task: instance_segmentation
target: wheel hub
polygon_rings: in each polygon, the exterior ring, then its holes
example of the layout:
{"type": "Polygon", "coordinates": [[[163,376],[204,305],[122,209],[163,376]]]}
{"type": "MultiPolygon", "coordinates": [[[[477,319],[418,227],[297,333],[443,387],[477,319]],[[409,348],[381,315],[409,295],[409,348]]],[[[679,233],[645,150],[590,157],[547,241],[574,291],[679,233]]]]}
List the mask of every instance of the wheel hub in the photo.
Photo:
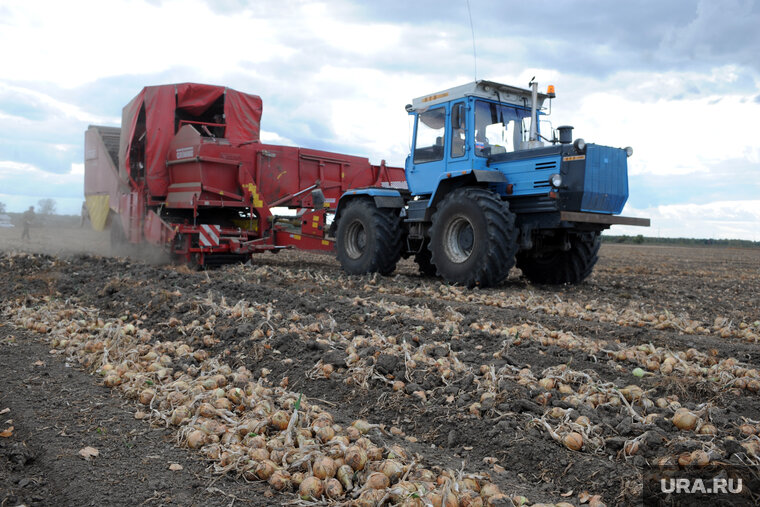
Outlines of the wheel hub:
{"type": "Polygon", "coordinates": [[[366,233],[363,224],[357,220],[350,224],[346,233],[346,248],[345,246],[346,254],[352,259],[357,259],[361,257],[366,247],[366,233]]]}
{"type": "Polygon", "coordinates": [[[447,257],[454,263],[461,263],[466,261],[471,255],[474,244],[474,234],[472,225],[466,217],[462,216],[455,216],[448,224],[444,232],[444,249],[447,257]]]}

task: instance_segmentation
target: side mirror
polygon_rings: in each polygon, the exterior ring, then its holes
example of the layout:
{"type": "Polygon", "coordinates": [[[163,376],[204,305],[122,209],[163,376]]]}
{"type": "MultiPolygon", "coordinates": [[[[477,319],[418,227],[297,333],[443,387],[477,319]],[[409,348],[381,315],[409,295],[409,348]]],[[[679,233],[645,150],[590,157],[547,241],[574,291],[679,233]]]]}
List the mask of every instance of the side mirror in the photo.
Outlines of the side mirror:
{"type": "Polygon", "coordinates": [[[461,104],[456,104],[452,110],[451,119],[452,125],[452,129],[461,129],[461,113],[463,108],[461,104]]]}

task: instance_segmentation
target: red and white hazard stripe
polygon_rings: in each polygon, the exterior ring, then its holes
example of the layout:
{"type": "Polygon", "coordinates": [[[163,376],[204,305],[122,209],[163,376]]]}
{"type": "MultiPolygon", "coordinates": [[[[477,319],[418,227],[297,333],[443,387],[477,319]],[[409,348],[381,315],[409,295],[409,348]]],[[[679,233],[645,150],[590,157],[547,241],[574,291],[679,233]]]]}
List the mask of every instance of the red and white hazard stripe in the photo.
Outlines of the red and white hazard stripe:
{"type": "Polygon", "coordinates": [[[218,246],[220,242],[219,238],[221,234],[221,226],[204,224],[200,226],[199,242],[201,246],[211,247],[212,246],[218,246]]]}

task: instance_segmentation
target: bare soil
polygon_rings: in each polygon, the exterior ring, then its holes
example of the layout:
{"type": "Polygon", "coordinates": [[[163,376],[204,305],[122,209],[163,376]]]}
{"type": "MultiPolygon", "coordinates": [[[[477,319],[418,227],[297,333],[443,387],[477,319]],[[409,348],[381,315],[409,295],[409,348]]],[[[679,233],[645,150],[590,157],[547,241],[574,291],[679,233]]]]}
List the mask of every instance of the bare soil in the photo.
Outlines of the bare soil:
{"type": "Polygon", "coordinates": [[[271,505],[296,501],[296,495],[273,492],[264,482],[247,482],[234,474],[216,475],[200,453],[177,445],[172,431],[134,418],[139,404],[102,385],[102,378],[50,351],[49,336],[18,327],[9,316],[20,307],[36,308],[51,300],[96,309],[102,319],[121,318],[149,330],[156,340],[184,340],[235,367],[243,365],[275,386],[287,378],[288,389],[324,404],[342,425],[359,418],[401,430],[381,437],[386,444],[401,443],[430,465],[487,474],[506,494],[526,496],[530,502],[585,502],[583,493],[600,496],[607,505],[636,505],[640,500],[642,465],[705,448],[717,459],[738,463],[747,453],[748,436],[738,428],[746,423],[760,431],[760,401],[752,388],[737,388],[736,377],[720,374],[724,359],[736,360],[751,381],[760,366],[757,338],[759,330],[760,250],[603,245],[599,264],[590,279],[578,286],[549,287],[530,285],[515,271],[501,287],[469,291],[418,275],[415,263],[402,261],[393,277],[346,276],[332,257],[293,251],[257,256],[249,266],[231,266],[205,271],[108,256],[107,236],[73,228],[53,245],[53,231],[32,230],[32,242],[21,242],[12,230],[0,230],[0,308],[6,313],[0,324],[0,411],[0,431],[13,426],[12,435],[0,439],[0,505],[271,505]],[[676,401],[716,428],[715,435],[680,430],[671,422],[676,401]],[[574,452],[553,438],[547,427],[567,432],[580,416],[588,419],[584,449],[574,452]],[[646,365],[652,350],[683,355],[672,372],[646,365]],[[221,310],[242,302],[267,308],[259,318],[240,320],[221,310]],[[618,390],[639,385],[646,394],[627,403],[609,402],[618,390]],[[211,341],[186,331],[214,315],[211,341]],[[77,453],[88,445],[99,450],[99,456],[86,461],[77,453]],[[560,391],[560,383],[572,387],[579,403],[560,391]],[[588,395],[604,391],[610,396],[593,403],[588,395]],[[81,253],[82,245],[92,245],[97,255],[81,253]],[[566,418],[548,415],[553,408],[563,409],[566,418]],[[643,378],[632,375],[637,366],[647,371],[643,378]],[[668,401],[668,406],[653,405],[644,399],[668,401]],[[166,325],[172,317],[181,323],[177,327],[166,325]],[[172,463],[183,465],[180,471],[168,470],[172,463]],[[397,354],[402,344],[411,355],[397,354]],[[634,439],[638,450],[628,453],[634,439]],[[546,377],[554,384],[537,384],[546,377]]]}

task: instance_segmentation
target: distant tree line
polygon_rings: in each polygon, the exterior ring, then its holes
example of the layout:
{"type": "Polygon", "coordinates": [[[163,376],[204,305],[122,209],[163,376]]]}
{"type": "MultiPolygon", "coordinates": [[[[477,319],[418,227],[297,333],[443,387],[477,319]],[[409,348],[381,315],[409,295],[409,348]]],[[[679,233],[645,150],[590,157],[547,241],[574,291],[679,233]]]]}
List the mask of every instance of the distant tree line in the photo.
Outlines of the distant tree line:
{"type": "Polygon", "coordinates": [[[642,235],[631,236],[623,235],[601,235],[602,243],[611,243],[634,244],[639,245],[643,244],[664,245],[697,246],[710,246],[731,247],[754,248],[760,248],[760,242],[736,239],[710,239],[688,238],[674,238],[646,237],[642,235]]]}
{"type": "MultiPolygon", "coordinates": [[[[38,213],[45,215],[52,215],[56,214],[57,203],[54,199],[50,198],[39,199],[37,209],[38,213]]],[[[5,203],[0,202],[0,213],[6,213],[7,208],[5,203]]]]}

